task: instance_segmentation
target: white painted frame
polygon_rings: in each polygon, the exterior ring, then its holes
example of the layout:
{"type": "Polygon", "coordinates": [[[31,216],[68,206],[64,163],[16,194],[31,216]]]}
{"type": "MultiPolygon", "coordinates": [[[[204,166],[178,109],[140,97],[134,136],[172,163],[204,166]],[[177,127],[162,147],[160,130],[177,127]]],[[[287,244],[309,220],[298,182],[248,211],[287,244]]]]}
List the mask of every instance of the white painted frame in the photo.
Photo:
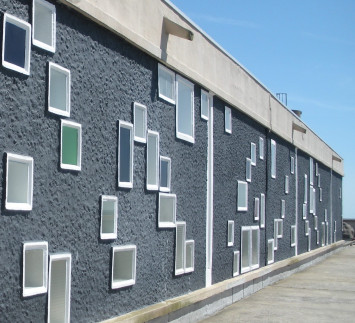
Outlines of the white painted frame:
{"type": "Polygon", "coordinates": [[[160,169],[159,184],[159,190],[162,192],[170,192],[171,188],[171,160],[169,157],[161,156],[160,155],[160,160],[159,165],[160,169]],[[162,173],[162,162],[166,162],[168,163],[167,174],[167,186],[163,186],[161,185],[162,173]]]}
{"type": "Polygon", "coordinates": [[[81,171],[81,167],[82,149],[82,128],[81,124],[74,122],[66,120],[61,119],[61,144],[60,159],[60,163],[61,169],[64,169],[77,171],[81,171]],[[73,128],[78,130],[78,143],[77,162],[78,160],[77,165],[68,164],[64,164],[62,160],[63,146],[63,127],[68,127],[73,128]]]}
{"type": "Polygon", "coordinates": [[[285,194],[289,194],[289,176],[287,175],[285,175],[285,194]]]}
{"type": "Polygon", "coordinates": [[[185,254],[186,250],[185,242],[186,240],[186,222],[185,222],[179,221],[181,222],[176,222],[176,229],[175,258],[175,274],[176,276],[181,275],[185,273],[185,268],[186,258],[185,254]],[[178,263],[178,257],[181,257],[181,267],[178,263]],[[180,238],[179,233],[181,233],[182,234],[180,238]],[[179,228],[181,228],[181,232],[179,230],[179,228]]]}
{"type": "Polygon", "coordinates": [[[305,235],[308,236],[309,234],[309,229],[310,231],[309,224],[309,220],[306,220],[305,223],[305,235]]]}
{"type": "Polygon", "coordinates": [[[295,170],[295,160],[293,156],[291,156],[290,159],[290,173],[293,174],[294,174],[295,170]]]}
{"type": "Polygon", "coordinates": [[[230,107],[225,106],[225,132],[229,134],[232,134],[232,112],[230,107]]]}
{"type": "Polygon", "coordinates": [[[250,158],[246,158],[246,180],[247,182],[251,182],[251,178],[252,174],[251,168],[252,162],[250,158]]]}
{"type": "Polygon", "coordinates": [[[251,230],[249,226],[242,226],[241,229],[241,241],[240,246],[241,244],[241,251],[240,249],[241,255],[241,261],[240,259],[241,267],[241,273],[244,273],[250,271],[251,263],[251,245],[250,247],[251,241],[251,230]],[[248,262],[247,264],[244,264],[243,259],[243,250],[244,252],[243,245],[243,234],[246,233],[247,233],[248,236],[247,241],[248,244],[246,250],[248,254],[247,256],[248,262]]]}
{"type": "Polygon", "coordinates": [[[175,228],[176,226],[176,201],[177,199],[176,194],[164,193],[159,193],[158,212],[158,227],[161,228],[175,228]],[[162,214],[162,208],[163,200],[169,201],[169,205],[171,203],[173,204],[169,206],[170,211],[168,215],[169,216],[162,214]]]}
{"type": "Polygon", "coordinates": [[[194,271],[194,259],[195,241],[193,240],[186,240],[185,243],[185,273],[189,273],[194,271]],[[190,262],[191,265],[189,267],[189,263],[190,262]],[[189,261],[188,263],[188,259],[189,261]]]}
{"type": "Polygon", "coordinates": [[[307,174],[305,174],[304,177],[304,203],[307,204],[308,202],[308,181],[307,174]]]}
{"type": "Polygon", "coordinates": [[[242,226],[241,229],[241,252],[243,252],[243,232],[249,232],[248,237],[248,264],[244,266],[243,261],[243,256],[241,256],[241,273],[244,273],[254,269],[259,268],[260,264],[260,230],[259,226],[242,226]],[[253,232],[256,231],[257,235],[257,241],[256,246],[254,246],[253,241],[253,232]],[[257,255],[257,263],[254,264],[253,261],[254,251],[257,255]]]}
{"type": "Polygon", "coordinates": [[[240,211],[247,211],[248,209],[248,183],[243,181],[238,181],[238,189],[237,206],[237,210],[240,211]],[[246,198],[242,199],[242,193],[245,192],[245,197],[246,198]]]}
{"type": "MultiPolygon", "coordinates": [[[[160,98],[172,104],[175,104],[176,92],[176,84],[175,72],[174,72],[163,65],[159,63],[158,64],[158,92],[159,98],[160,98]],[[172,82],[171,84],[172,88],[172,97],[170,97],[163,93],[162,88],[161,90],[160,80],[163,75],[164,74],[170,77],[170,78],[172,82]]],[[[169,79],[165,81],[169,82],[169,79]]]]}
{"type": "Polygon", "coordinates": [[[262,160],[264,159],[264,139],[261,137],[259,137],[259,159],[262,160]]]}
{"type": "Polygon", "coordinates": [[[285,218],[286,210],[286,205],[285,200],[282,199],[281,202],[281,218],[283,219],[285,218]]]}
{"type": "Polygon", "coordinates": [[[276,179],[276,155],[276,144],[275,140],[271,139],[271,178],[276,179]]]}
{"type": "Polygon", "coordinates": [[[208,121],[209,117],[209,110],[210,102],[211,98],[209,93],[207,91],[201,90],[201,119],[208,121]]]}
{"type": "Polygon", "coordinates": [[[234,246],[234,224],[235,224],[233,220],[228,220],[227,227],[227,246],[230,247],[230,246],[234,246]]]}
{"type": "Polygon", "coordinates": [[[302,213],[303,217],[303,219],[307,219],[307,215],[308,211],[307,204],[305,203],[303,203],[302,213]]]}
{"type": "Polygon", "coordinates": [[[309,168],[310,184],[311,185],[313,186],[314,180],[313,182],[314,176],[314,167],[313,158],[311,157],[309,157],[309,161],[310,165],[309,168]]]}
{"type": "Polygon", "coordinates": [[[277,231],[277,238],[283,238],[283,220],[281,219],[276,219],[277,225],[278,226],[277,231]]]}
{"type": "Polygon", "coordinates": [[[160,160],[159,156],[160,146],[160,137],[158,132],[154,131],[148,130],[147,135],[147,142],[146,165],[146,189],[149,190],[155,191],[159,190],[159,184],[160,186],[159,180],[160,160]],[[155,171],[155,176],[150,174],[150,168],[151,170],[150,164],[152,164],[152,167],[155,171]],[[152,140],[154,140],[154,146],[150,145],[152,140]],[[154,150],[151,153],[151,149],[156,149],[154,150]],[[153,158],[153,160],[150,159],[153,158]]]}
{"type": "Polygon", "coordinates": [[[290,236],[291,243],[291,247],[295,247],[296,245],[296,225],[291,225],[291,232],[290,230],[291,238],[290,236]]]}
{"type": "Polygon", "coordinates": [[[130,123],[120,120],[119,121],[119,126],[118,147],[118,187],[127,188],[132,188],[133,186],[133,170],[134,150],[133,129],[133,125],[130,123]],[[121,128],[124,128],[129,129],[130,133],[130,171],[129,169],[130,180],[128,181],[121,181],[120,178],[120,163],[121,155],[120,146],[121,128]]]}
{"type": "Polygon", "coordinates": [[[319,188],[319,202],[322,202],[322,188],[319,188]]]}
{"type": "Polygon", "coordinates": [[[102,195],[101,198],[101,217],[100,234],[100,238],[103,240],[117,239],[117,227],[118,207],[118,199],[116,196],[102,195]],[[113,232],[107,233],[108,232],[103,232],[104,228],[104,218],[105,216],[103,212],[104,210],[104,206],[105,202],[113,202],[114,204],[113,217],[113,232]]]}
{"type": "Polygon", "coordinates": [[[112,257],[111,280],[111,289],[117,289],[125,287],[134,285],[136,282],[136,259],[137,249],[136,245],[126,245],[122,246],[112,246],[112,257]],[[116,262],[120,263],[119,262],[120,253],[130,252],[130,262],[127,267],[121,268],[116,268],[116,262]],[[121,270],[129,271],[130,277],[129,279],[115,279],[115,274],[121,270]]]}
{"type": "Polygon", "coordinates": [[[240,269],[239,271],[240,265],[240,252],[238,251],[234,251],[233,254],[233,277],[235,277],[239,275],[240,273],[240,269]]]}
{"type": "Polygon", "coordinates": [[[134,137],[134,141],[142,143],[146,144],[147,140],[147,107],[144,105],[134,101],[133,106],[133,115],[134,137]],[[143,119],[141,124],[138,124],[138,120],[137,115],[140,112],[144,113],[143,114],[143,119]],[[143,136],[141,136],[137,135],[139,127],[142,128],[143,136]]]}
{"type": "Polygon", "coordinates": [[[325,231],[326,229],[325,222],[322,222],[321,225],[321,246],[325,246],[326,240],[325,235],[326,237],[326,231],[325,231]]]}
{"type": "Polygon", "coordinates": [[[250,154],[251,164],[252,166],[256,166],[256,144],[252,142],[250,148],[250,154]]]}
{"type": "Polygon", "coordinates": [[[265,195],[266,194],[262,193],[260,195],[260,228],[265,228],[265,218],[266,208],[265,199],[265,195]]]}
{"type": "Polygon", "coordinates": [[[255,197],[254,200],[254,221],[258,221],[260,218],[260,201],[258,197],[255,197]]]}
{"type": "Polygon", "coordinates": [[[278,219],[274,219],[274,250],[277,250],[278,248],[278,219]]]}
{"type": "Polygon", "coordinates": [[[268,253],[267,254],[267,263],[268,265],[274,263],[274,252],[275,248],[274,243],[274,239],[268,239],[267,242],[268,253]],[[269,256],[269,252],[270,252],[272,256],[270,260],[269,256]]]}
{"type": "Polygon", "coordinates": [[[318,228],[318,216],[314,216],[314,230],[316,230],[317,232],[318,228]]]}

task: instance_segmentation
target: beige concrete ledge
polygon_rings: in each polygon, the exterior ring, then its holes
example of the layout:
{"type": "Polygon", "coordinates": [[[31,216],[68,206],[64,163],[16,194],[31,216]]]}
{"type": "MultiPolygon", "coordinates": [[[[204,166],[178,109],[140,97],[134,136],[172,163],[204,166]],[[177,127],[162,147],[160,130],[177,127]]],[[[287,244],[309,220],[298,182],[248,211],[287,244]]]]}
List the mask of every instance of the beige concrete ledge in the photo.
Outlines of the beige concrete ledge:
{"type": "Polygon", "coordinates": [[[121,316],[112,318],[104,321],[101,323],[114,323],[118,322],[133,323],[137,323],[150,321],[169,322],[179,319],[181,322],[194,320],[192,318],[202,318],[203,316],[210,315],[235,302],[267,286],[287,277],[296,272],[304,269],[320,261],[340,248],[347,246],[349,243],[342,240],[333,244],[310,251],[275,263],[236,277],[190,293],[165,301],[137,310],[121,316]]]}

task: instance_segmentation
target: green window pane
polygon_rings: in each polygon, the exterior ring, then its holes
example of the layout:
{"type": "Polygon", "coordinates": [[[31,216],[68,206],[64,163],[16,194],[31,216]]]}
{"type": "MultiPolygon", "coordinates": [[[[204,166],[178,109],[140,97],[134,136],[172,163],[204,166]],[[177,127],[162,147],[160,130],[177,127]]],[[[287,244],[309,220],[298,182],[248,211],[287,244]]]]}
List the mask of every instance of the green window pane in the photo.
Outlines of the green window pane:
{"type": "Polygon", "coordinates": [[[62,164],[78,165],[78,154],[79,130],[71,127],[63,126],[62,131],[62,164]]]}

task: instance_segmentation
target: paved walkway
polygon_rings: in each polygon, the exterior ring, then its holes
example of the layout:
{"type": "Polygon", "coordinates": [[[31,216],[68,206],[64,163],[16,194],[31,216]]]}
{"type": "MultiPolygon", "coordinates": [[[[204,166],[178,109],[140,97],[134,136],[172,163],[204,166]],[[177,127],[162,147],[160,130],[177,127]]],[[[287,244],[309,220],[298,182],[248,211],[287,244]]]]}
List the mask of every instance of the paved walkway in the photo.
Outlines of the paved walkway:
{"type": "Polygon", "coordinates": [[[263,289],[247,298],[233,304],[214,316],[200,322],[208,323],[251,322],[299,322],[303,323],[310,322],[314,323],[323,322],[355,322],[355,246],[347,247],[327,258],[322,262],[263,289]]]}

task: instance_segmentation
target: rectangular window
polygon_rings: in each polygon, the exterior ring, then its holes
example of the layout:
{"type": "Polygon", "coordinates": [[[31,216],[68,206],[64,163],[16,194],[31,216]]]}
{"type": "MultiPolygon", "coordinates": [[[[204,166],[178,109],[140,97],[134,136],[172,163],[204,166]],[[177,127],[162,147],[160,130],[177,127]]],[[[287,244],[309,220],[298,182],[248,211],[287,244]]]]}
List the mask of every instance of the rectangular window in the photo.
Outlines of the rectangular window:
{"type": "Polygon", "coordinates": [[[230,220],[228,221],[227,238],[227,246],[233,246],[234,244],[234,221],[230,220]]]}
{"type": "Polygon", "coordinates": [[[3,31],[2,54],[2,65],[7,68],[26,75],[30,74],[31,41],[31,25],[28,23],[14,16],[5,13],[3,19],[3,31]]]}
{"type": "Polygon", "coordinates": [[[225,107],[225,132],[231,134],[232,132],[232,113],[230,108],[229,107],[225,107]]]}
{"type": "Polygon", "coordinates": [[[314,187],[311,192],[313,196],[312,195],[313,205],[313,213],[315,216],[316,212],[316,190],[314,187]]]}
{"type": "Polygon", "coordinates": [[[233,254],[233,277],[234,277],[239,275],[240,259],[240,252],[238,251],[234,251],[233,254]]]}
{"type": "Polygon", "coordinates": [[[133,188],[133,136],[132,131],[133,133],[133,124],[125,122],[120,120],[119,123],[118,153],[118,186],[125,188],[133,188]]]}
{"type": "Polygon", "coordinates": [[[288,175],[285,175],[285,194],[288,194],[289,192],[289,179],[288,175]]]}
{"type": "Polygon", "coordinates": [[[319,245],[320,241],[319,236],[319,232],[317,229],[316,234],[316,244],[319,245]]]}
{"type": "Polygon", "coordinates": [[[37,46],[53,53],[55,52],[56,42],[56,10],[55,6],[48,2],[43,0],[33,0],[32,13],[32,27],[33,25],[32,34],[32,39],[33,45],[37,46]]]}
{"type": "Polygon", "coordinates": [[[259,159],[263,160],[264,158],[264,139],[261,137],[259,137],[259,159]]]}
{"type": "Polygon", "coordinates": [[[276,178],[276,142],[273,140],[271,140],[271,178],[276,178]]]}
{"type": "Polygon", "coordinates": [[[70,117],[71,87],[71,77],[70,70],[66,69],[61,66],[51,62],[49,62],[48,69],[49,70],[48,75],[48,111],[55,114],[67,117],[70,117]]]}
{"type": "Polygon", "coordinates": [[[31,296],[48,292],[47,291],[48,269],[48,244],[45,240],[40,242],[25,242],[23,245],[23,280],[22,278],[23,286],[23,297],[31,296]]]}
{"type": "Polygon", "coordinates": [[[260,251],[259,247],[260,241],[260,232],[259,227],[251,226],[253,227],[242,227],[241,230],[241,274],[251,270],[259,267],[259,261],[260,251]]]}
{"type": "Polygon", "coordinates": [[[146,173],[146,186],[147,190],[159,190],[159,133],[154,131],[148,130],[147,139],[147,155],[146,168],[147,166],[146,173]]]}
{"type": "Polygon", "coordinates": [[[333,242],[335,243],[337,241],[336,236],[336,231],[337,233],[336,226],[336,221],[334,221],[334,233],[333,242]]]}
{"type": "Polygon", "coordinates": [[[134,285],[136,280],[136,245],[128,245],[124,246],[112,246],[112,264],[111,287],[112,289],[116,289],[129,286],[134,285]]]}
{"type": "Polygon", "coordinates": [[[255,143],[251,143],[251,164],[254,166],[256,166],[256,145],[255,143]]]}
{"type": "Polygon", "coordinates": [[[165,100],[170,103],[175,104],[175,73],[164,66],[160,64],[158,64],[158,87],[159,97],[165,100]]]}
{"type": "Polygon", "coordinates": [[[259,268],[259,258],[260,250],[259,252],[260,244],[260,234],[259,227],[251,227],[251,240],[252,238],[251,245],[251,269],[254,269],[259,268]]]}
{"type": "Polygon", "coordinates": [[[281,200],[281,217],[282,219],[285,218],[286,208],[285,204],[285,200],[281,200]]]}
{"type": "Polygon", "coordinates": [[[340,186],[339,188],[339,199],[343,198],[342,197],[342,190],[340,186]]]}
{"type": "Polygon", "coordinates": [[[194,240],[186,240],[185,244],[186,248],[185,252],[186,256],[185,271],[185,273],[193,272],[194,270],[194,247],[195,245],[194,240]]]}
{"type": "Polygon", "coordinates": [[[290,159],[290,170],[291,174],[294,174],[295,166],[295,161],[293,156],[291,156],[290,159]]]}
{"type": "Polygon", "coordinates": [[[274,248],[275,250],[274,243],[274,239],[269,239],[267,245],[268,256],[267,260],[267,264],[271,264],[274,263],[274,248]]]}
{"type": "Polygon", "coordinates": [[[318,164],[316,161],[315,166],[315,171],[317,177],[319,174],[318,164]]]}
{"type": "Polygon", "coordinates": [[[321,246],[325,246],[325,232],[326,234],[325,222],[322,222],[321,225],[321,246]]]}
{"type": "Polygon", "coordinates": [[[321,185],[321,178],[320,174],[317,176],[318,180],[318,186],[320,189],[321,185]]]}
{"type": "Polygon", "coordinates": [[[322,188],[319,188],[319,201],[322,202],[322,188]]]}
{"type": "Polygon", "coordinates": [[[314,216],[314,230],[318,230],[318,217],[316,216],[314,216]]]}
{"type": "Polygon", "coordinates": [[[277,238],[282,238],[283,236],[283,220],[281,219],[276,219],[277,225],[277,238]]]}
{"type": "Polygon", "coordinates": [[[250,158],[246,158],[246,180],[247,182],[251,182],[251,167],[252,163],[250,158]]]}
{"type": "Polygon", "coordinates": [[[325,224],[326,234],[326,239],[325,237],[326,241],[326,245],[329,245],[329,224],[326,220],[325,224]]]}
{"type": "Polygon", "coordinates": [[[305,174],[304,177],[304,203],[307,203],[308,201],[308,183],[307,174],[305,174]]]}
{"type": "Polygon", "coordinates": [[[176,76],[177,99],[176,100],[176,137],[194,144],[194,85],[187,80],[179,76],[176,76]]]}
{"type": "Polygon", "coordinates": [[[313,192],[313,188],[311,185],[309,190],[310,192],[310,207],[309,205],[310,209],[309,210],[312,215],[314,211],[314,205],[313,192]]]}
{"type": "Polygon", "coordinates": [[[310,230],[309,226],[309,222],[307,219],[305,222],[305,235],[308,236],[309,232],[309,228],[310,230]]]}
{"type": "Polygon", "coordinates": [[[313,158],[311,157],[309,158],[310,166],[310,174],[309,172],[310,180],[310,185],[313,185],[313,179],[314,167],[313,158]]]}
{"type": "Polygon", "coordinates": [[[308,234],[308,251],[311,251],[311,230],[309,227],[308,234]]]}
{"type": "Polygon", "coordinates": [[[57,254],[50,255],[49,262],[49,275],[48,298],[48,312],[47,316],[48,318],[48,322],[70,322],[70,301],[71,279],[71,254],[67,253],[57,254]]]}
{"type": "Polygon", "coordinates": [[[133,107],[134,127],[134,141],[142,143],[146,143],[147,127],[147,107],[144,105],[134,102],[133,107]]]}
{"type": "Polygon", "coordinates": [[[278,231],[278,219],[274,219],[274,250],[277,250],[278,248],[278,234],[279,236],[278,231]]]}
{"type": "Polygon", "coordinates": [[[117,239],[117,224],[118,204],[118,200],[116,196],[112,196],[102,195],[101,198],[101,222],[100,239],[117,239]]]}
{"type": "Polygon", "coordinates": [[[297,226],[293,225],[291,227],[291,247],[295,247],[296,245],[296,227],[297,226]]]}
{"type": "Polygon", "coordinates": [[[173,228],[175,227],[176,219],[176,195],[174,194],[163,193],[159,193],[158,217],[158,227],[161,228],[173,228]]]}
{"type": "Polygon", "coordinates": [[[303,215],[303,219],[306,219],[307,217],[307,204],[305,203],[303,203],[303,211],[302,209],[303,215]]]}
{"type": "Polygon", "coordinates": [[[242,181],[238,181],[238,191],[237,206],[237,210],[240,211],[247,211],[248,209],[248,186],[247,182],[242,181]]]}
{"type": "Polygon", "coordinates": [[[177,222],[176,225],[176,238],[175,265],[175,275],[180,275],[185,273],[185,251],[186,229],[186,223],[184,222],[177,222]]]}
{"type": "Polygon", "coordinates": [[[324,212],[324,217],[326,224],[328,222],[327,209],[325,209],[324,212]]]}
{"type": "Polygon", "coordinates": [[[170,192],[171,186],[171,159],[167,157],[161,156],[160,157],[160,183],[159,187],[160,191],[165,192],[170,192]]]}
{"type": "Polygon", "coordinates": [[[61,120],[61,159],[60,161],[62,169],[66,169],[80,171],[81,169],[81,162],[82,132],[82,128],[80,124],[65,120],[61,120]]]}
{"type": "Polygon", "coordinates": [[[209,105],[210,97],[209,93],[203,90],[201,90],[201,118],[205,120],[208,120],[209,118],[209,105]]]}
{"type": "Polygon", "coordinates": [[[265,226],[265,194],[261,193],[260,198],[260,228],[264,228],[265,226]]]}
{"type": "Polygon", "coordinates": [[[257,198],[254,198],[254,221],[258,221],[259,220],[260,206],[260,202],[259,198],[255,197],[257,198]]]}

